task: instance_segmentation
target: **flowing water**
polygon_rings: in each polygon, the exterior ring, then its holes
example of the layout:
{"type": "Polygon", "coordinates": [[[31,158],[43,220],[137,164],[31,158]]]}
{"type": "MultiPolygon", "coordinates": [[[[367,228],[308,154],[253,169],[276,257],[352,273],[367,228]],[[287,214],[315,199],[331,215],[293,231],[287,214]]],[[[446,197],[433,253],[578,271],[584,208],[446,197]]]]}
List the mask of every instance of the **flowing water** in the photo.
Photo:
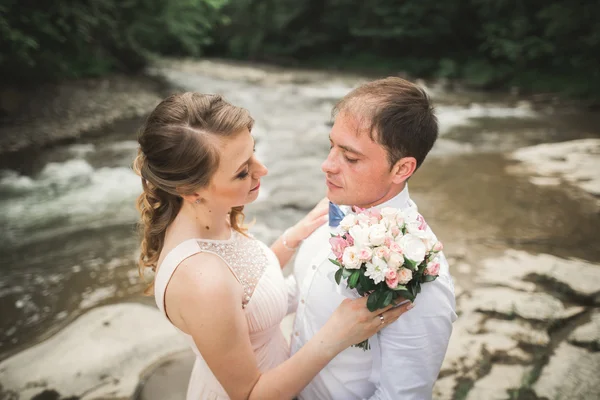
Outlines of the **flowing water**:
{"type": "MultiPolygon", "coordinates": [[[[142,121],[135,119],[112,124],[96,136],[5,162],[0,177],[0,360],[49,336],[89,309],[102,304],[124,301],[152,301],[140,295],[145,285],[139,280],[135,261],[137,248],[135,199],[142,186],[130,166],[136,151],[135,133],[142,121]]],[[[596,205],[572,186],[551,187],[533,186],[526,176],[509,175],[507,168],[514,163],[505,156],[519,147],[600,135],[598,115],[582,113],[560,114],[546,110],[538,111],[509,99],[480,94],[449,94],[433,90],[442,135],[428,159],[410,183],[411,194],[440,238],[445,242],[448,255],[454,260],[467,259],[474,266],[478,259],[510,247],[600,262],[600,246],[596,240],[600,218],[596,205]]],[[[256,219],[252,231],[268,243],[306,212],[325,194],[320,164],[327,155],[331,105],[362,79],[325,73],[307,76],[295,71],[279,70],[271,80],[271,70],[256,68],[250,70],[225,64],[174,66],[161,70],[174,88],[223,94],[230,102],[248,108],[256,120],[257,153],[271,171],[264,180],[258,200],[247,208],[247,217],[256,219]]],[[[468,288],[470,272],[452,270],[459,284],[468,288]]]]}

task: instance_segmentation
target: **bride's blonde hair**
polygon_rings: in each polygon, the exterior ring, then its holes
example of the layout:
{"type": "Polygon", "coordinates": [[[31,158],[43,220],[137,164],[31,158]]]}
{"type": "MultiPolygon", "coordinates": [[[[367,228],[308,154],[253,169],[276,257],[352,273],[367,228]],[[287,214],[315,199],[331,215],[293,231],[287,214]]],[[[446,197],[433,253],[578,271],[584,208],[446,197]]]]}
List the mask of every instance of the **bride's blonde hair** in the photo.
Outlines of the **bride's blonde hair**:
{"type": "MultiPolygon", "coordinates": [[[[164,244],[165,232],[180,210],[182,203],[181,195],[192,194],[198,189],[208,185],[219,165],[219,151],[215,144],[215,136],[230,137],[245,129],[251,130],[254,122],[247,110],[231,105],[218,95],[210,95],[188,92],[181,94],[172,95],[161,102],[148,117],[138,134],[139,150],[133,165],[134,170],[141,178],[143,191],[137,200],[137,208],[141,215],[140,228],[142,238],[139,262],[139,272],[142,277],[146,268],[156,269],[159,256],[164,244]]],[[[232,228],[244,234],[243,223],[243,206],[231,208],[230,221],[232,228]]],[[[147,295],[152,289],[151,285],[146,291],[147,295]]]]}

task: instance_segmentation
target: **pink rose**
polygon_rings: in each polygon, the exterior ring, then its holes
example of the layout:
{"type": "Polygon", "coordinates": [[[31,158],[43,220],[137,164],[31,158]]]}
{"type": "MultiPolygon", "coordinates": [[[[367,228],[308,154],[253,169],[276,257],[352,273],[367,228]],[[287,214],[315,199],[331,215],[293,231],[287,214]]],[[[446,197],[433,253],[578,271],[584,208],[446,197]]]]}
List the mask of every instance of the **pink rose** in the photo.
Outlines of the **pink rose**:
{"type": "Polygon", "coordinates": [[[391,247],[390,246],[392,242],[392,239],[390,237],[386,237],[384,241],[384,245],[387,247],[391,247]]]}
{"type": "Polygon", "coordinates": [[[388,269],[385,275],[386,279],[388,279],[392,280],[397,279],[397,273],[395,269],[389,268],[391,269],[388,269]]]}
{"type": "Polygon", "coordinates": [[[433,247],[433,251],[435,252],[439,252],[443,250],[443,243],[438,241],[433,247]]]}
{"type": "Polygon", "coordinates": [[[400,245],[396,242],[391,242],[389,247],[391,251],[399,254],[403,254],[403,251],[400,245]]]}
{"type": "Polygon", "coordinates": [[[332,248],[332,252],[333,252],[337,259],[341,259],[343,255],[344,251],[345,248],[349,246],[348,242],[341,237],[340,236],[330,237],[329,241],[332,248]]]}
{"type": "Polygon", "coordinates": [[[345,235],[346,239],[346,240],[349,246],[354,246],[354,238],[348,233],[345,235]]]}
{"type": "Polygon", "coordinates": [[[439,275],[440,265],[440,263],[436,261],[433,261],[429,262],[424,272],[425,276],[426,275],[436,276],[439,275]]]}
{"type": "Polygon", "coordinates": [[[398,286],[399,282],[397,278],[393,279],[387,279],[386,277],[386,282],[387,286],[391,289],[395,289],[398,286]]]}
{"type": "Polygon", "coordinates": [[[398,286],[398,281],[397,272],[393,269],[388,269],[388,270],[385,275],[386,280],[386,284],[387,284],[389,288],[394,289],[398,286]]]}
{"type": "Polygon", "coordinates": [[[398,280],[400,284],[407,284],[412,278],[412,272],[410,269],[406,268],[401,268],[398,272],[398,280]]]}
{"type": "Polygon", "coordinates": [[[398,235],[400,232],[400,230],[398,226],[394,226],[391,228],[391,232],[393,236],[394,237],[398,236],[398,235]]]}
{"type": "Polygon", "coordinates": [[[358,256],[359,260],[364,261],[370,261],[372,257],[373,254],[371,249],[369,248],[363,248],[359,251],[358,256]]]}
{"type": "Polygon", "coordinates": [[[425,221],[423,216],[419,214],[417,218],[417,220],[419,223],[418,229],[421,230],[426,230],[428,225],[427,224],[425,221]]]}
{"type": "Polygon", "coordinates": [[[377,256],[382,259],[388,259],[391,253],[389,248],[385,246],[380,246],[376,248],[375,247],[374,254],[377,256]]]}
{"type": "Polygon", "coordinates": [[[378,222],[382,217],[381,213],[379,209],[371,209],[370,212],[370,217],[377,218],[378,222]]]}

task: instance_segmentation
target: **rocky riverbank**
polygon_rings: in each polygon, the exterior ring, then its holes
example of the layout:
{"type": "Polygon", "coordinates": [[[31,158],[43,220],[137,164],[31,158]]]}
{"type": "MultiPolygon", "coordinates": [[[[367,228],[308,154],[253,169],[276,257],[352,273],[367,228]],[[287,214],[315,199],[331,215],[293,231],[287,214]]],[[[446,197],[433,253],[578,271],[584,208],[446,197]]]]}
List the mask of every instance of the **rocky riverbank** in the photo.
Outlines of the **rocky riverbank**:
{"type": "Polygon", "coordinates": [[[0,100],[7,115],[0,122],[0,156],[33,148],[41,148],[58,143],[76,140],[85,134],[90,134],[115,121],[142,116],[150,112],[160,101],[166,92],[166,85],[159,79],[141,76],[112,75],[105,78],[78,80],[56,84],[48,84],[32,89],[20,89],[4,90],[0,95],[0,100]]]}
{"type": "MultiPolygon", "coordinates": [[[[600,246],[597,237],[600,215],[598,170],[600,139],[593,115],[561,115],[551,109],[538,111],[529,102],[467,93],[447,93],[433,85],[428,88],[435,100],[442,134],[429,158],[411,182],[411,194],[445,246],[455,281],[459,315],[435,392],[437,400],[520,399],[598,399],[600,382],[595,373],[600,363],[600,246]]],[[[89,212],[102,229],[85,236],[67,227],[78,237],[67,242],[75,250],[88,235],[91,243],[72,270],[91,270],[87,281],[107,285],[95,291],[67,285],[61,291],[82,292],[87,296],[100,295],[96,301],[75,300],[86,311],[51,337],[0,362],[0,400],[31,399],[183,399],[192,359],[184,344],[149,300],[130,294],[141,288],[125,281],[134,291],[127,291],[119,281],[135,278],[134,250],[124,238],[131,236],[131,224],[135,219],[134,209],[117,215],[112,210],[134,202],[136,180],[127,169],[136,149],[130,133],[102,131],[119,143],[94,142],[93,138],[80,137],[78,144],[63,151],[61,164],[51,155],[53,171],[82,165],[74,198],[97,201],[89,212]],[[123,251],[103,258],[84,259],[100,239],[123,251]],[[113,229],[97,221],[99,212],[107,212],[103,220],[120,218],[124,228],[113,229]],[[101,180],[118,178],[128,190],[116,190],[101,180]],[[95,195],[94,184],[106,199],[95,195]]],[[[248,208],[248,215],[257,219],[252,232],[268,243],[320,199],[324,192],[319,165],[327,153],[330,108],[335,101],[366,78],[315,71],[304,71],[209,61],[173,60],[160,62],[149,73],[167,82],[172,89],[222,93],[232,102],[248,108],[256,120],[257,154],[271,170],[263,183],[259,200],[248,208]]],[[[47,227],[23,222],[18,196],[24,183],[35,188],[41,178],[22,176],[13,171],[0,185],[10,187],[10,217],[0,217],[24,231],[31,230],[48,241],[47,227]]],[[[142,102],[134,107],[141,115],[159,101],[160,90],[126,92],[127,83],[121,82],[120,97],[142,102]]],[[[64,114],[51,124],[56,132],[69,125],[83,126],[64,114]]],[[[78,208],[75,224],[86,224],[89,210],[78,208]]],[[[82,122],[91,123],[90,106],[81,105],[82,122]]],[[[36,306],[28,296],[19,298],[18,309],[36,306]]],[[[109,116],[110,89],[99,89],[109,116]]],[[[47,248],[64,244],[60,234],[56,242],[41,242],[47,248]]],[[[37,135],[17,128],[8,136],[37,135]]],[[[45,204],[70,198],[68,191],[59,198],[44,199],[45,204]]],[[[282,323],[283,332],[291,334],[291,318],[282,323]]],[[[0,282],[0,292],[13,290],[0,282]]],[[[64,200],[70,208],[79,204],[64,200]]],[[[112,122],[98,118],[99,124],[112,122]]],[[[34,256],[44,258],[32,248],[34,256]]]]}

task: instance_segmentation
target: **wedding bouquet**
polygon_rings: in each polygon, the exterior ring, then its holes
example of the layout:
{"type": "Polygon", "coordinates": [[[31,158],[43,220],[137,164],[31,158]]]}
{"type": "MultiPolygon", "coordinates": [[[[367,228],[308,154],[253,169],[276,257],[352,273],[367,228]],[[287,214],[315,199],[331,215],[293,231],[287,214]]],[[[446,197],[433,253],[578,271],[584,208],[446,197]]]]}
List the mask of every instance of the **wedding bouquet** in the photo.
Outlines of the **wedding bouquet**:
{"type": "MultiPolygon", "coordinates": [[[[355,209],[358,213],[346,215],[340,223],[340,232],[329,239],[335,259],[329,260],[339,267],[334,276],[335,281],[341,289],[340,293],[348,297],[368,296],[367,307],[371,311],[389,306],[395,300],[400,297],[413,302],[421,290],[421,284],[433,281],[438,277],[440,265],[437,255],[443,248],[442,243],[437,240],[415,207],[402,210],[392,208],[374,209],[355,209]],[[340,285],[345,281],[346,290],[340,285]]],[[[368,340],[354,346],[369,350],[368,340]]]]}

